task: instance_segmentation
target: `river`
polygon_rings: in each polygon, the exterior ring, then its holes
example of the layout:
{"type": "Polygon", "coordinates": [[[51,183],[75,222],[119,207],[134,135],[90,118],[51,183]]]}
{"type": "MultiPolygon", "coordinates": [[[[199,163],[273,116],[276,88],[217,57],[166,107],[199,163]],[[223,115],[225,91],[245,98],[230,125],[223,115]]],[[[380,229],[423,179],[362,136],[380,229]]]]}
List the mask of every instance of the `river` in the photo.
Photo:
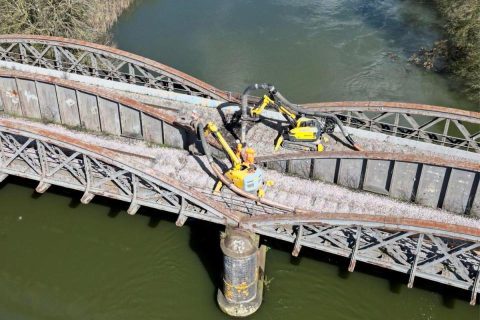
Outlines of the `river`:
{"type": "MultiPolygon", "coordinates": [[[[114,41],[119,48],[160,61],[226,90],[241,91],[247,84],[262,81],[273,82],[291,101],[300,102],[371,99],[415,102],[474,109],[479,108],[462,98],[456,82],[442,75],[426,72],[407,63],[408,58],[416,49],[442,37],[440,30],[441,23],[428,1],[394,0],[324,0],[207,0],[197,1],[175,0],[144,0],[122,16],[114,29],[114,41]]],[[[142,208],[134,217],[126,214],[127,204],[96,197],[89,206],[78,203],[82,194],[53,188],[39,197],[34,191],[35,183],[9,177],[0,187],[0,319],[34,320],[41,319],[227,319],[216,305],[215,297],[221,271],[221,255],[218,243],[219,227],[192,220],[180,229],[174,225],[174,216],[142,208]]],[[[461,319],[480,320],[480,308],[468,306],[468,293],[417,279],[413,289],[406,289],[406,275],[380,270],[358,262],[355,273],[346,272],[348,262],[344,259],[303,249],[298,259],[290,257],[291,245],[267,240],[267,278],[271,281],[265,293],[263,306],[251,319],[461,319]]]]}

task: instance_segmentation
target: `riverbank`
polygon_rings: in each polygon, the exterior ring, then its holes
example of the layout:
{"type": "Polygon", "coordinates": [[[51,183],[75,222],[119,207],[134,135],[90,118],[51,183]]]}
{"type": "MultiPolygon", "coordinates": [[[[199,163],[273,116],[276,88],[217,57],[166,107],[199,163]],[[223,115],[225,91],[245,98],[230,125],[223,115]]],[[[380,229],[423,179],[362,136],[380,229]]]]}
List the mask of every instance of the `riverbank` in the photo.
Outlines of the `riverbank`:
{"type": "Polygon", "coordinates": [[[466,0],[462,1],[452,0],[435,0],[433,3],[444,22],[445,39],[440,41],[435,42],[431,48],[421,48],[410,60],[414,63],[422,66],[428,70],[451,73],[463,80],[465,92],[471,100],[480,105],[480,0],[466,0]]]}
{"type": "Polygon", "coordinates": [[[115,0],[111,1],[93,0],[61,0],[57,1],[39,0],[0,0],[0,34],[8,34],[19,33],[58,36],[77,39],[106,44],[110,43],[111,37],[109,31],[112,26],[117,20],[121,13],[133,4],[134,0],[115,0]]]}

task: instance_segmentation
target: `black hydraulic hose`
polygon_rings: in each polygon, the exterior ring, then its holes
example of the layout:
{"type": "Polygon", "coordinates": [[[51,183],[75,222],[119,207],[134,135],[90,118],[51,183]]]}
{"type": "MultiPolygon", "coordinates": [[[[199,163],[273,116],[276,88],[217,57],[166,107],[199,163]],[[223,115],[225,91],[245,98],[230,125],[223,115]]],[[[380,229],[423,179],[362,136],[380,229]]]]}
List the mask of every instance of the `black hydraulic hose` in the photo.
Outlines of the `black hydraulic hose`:
{"type": "Polygon", "coordinates": [[[203,150],[207,158],[209,163],[214,163],[214,162],[208,142],[207,143],[206,138],[204,132],[204,126],[202,122],[196,122],[195,124],[195,128],[198,136],[200,139],[203,150]]]}
{"type": "Polygon", "coordinates": [[[216,177],[225,185],[231,190],[235,193],[239,195],[254,201],[258,203],[274,207],[279,209],[294,212],[292,213],[305,214],[309,212],[299,208],[287,206],[268,199],[262,198],[257,195],[254,195],[243,190],[234,185],[234,183],[225,176],[219,166],[215,163],[210,150],[209,145],[206,139],[204,132],[204,125],[200,122],[196,122],[195,126],[197,133],[201,141],[202,147],[212,170],[216,177]]]}
{"type": "Polygon", "coordinates": [[[215,176],[222,181],[223,184],[227,185],[231,189],[236,188],[231,181],[224,176],[222,171],[215,162],[211,153],[210,147],[206,139],[204,132],[204,126],[202,122],[195,122],[195,128],[198,136],[199,136],[204,153],[215,176]]]}
{"type": "Polygon", "coordinates": [[[357,145],[352,137],[345,129],[342,123],[335,114],[328,113],[303,109],[300,105],[294,104],[289,101],[278,91],[271,92],[273,96],[288,107],[294,110],[299,113],[307,115],[312,115],[320,117],[326,117],[330,118],[334,120],[344,136],[347,140],[353,147],[359,151],[363,150],[357,145]]]}
{"type": "Polygon", "coordinates": [[[257,84],[258,83],[250,85],[244,90],[243,94],[242,92],[241,103],[242,112],[241,119],[241,139],[240,139],[242,144],[245,144],[246,140],[246,121],[247,121],[249,117],[248,110],[248,94],[252,91],[258,90],[260,89],[267,90],[270,92],[274,92],[276,88],[272,85],[267,83],[263,83],[257,84]]]}
{"type": "Polygon", "coordinates": [[[343,135],[352,146],[358,151],[362,151],[362,148],[357,144],[355,142],[351,135],[346,131],[342,123],[335,114],[327,113],[308,110],[304,109],[299,105],[292,103],[284,97],[281,93],[277,91],[273,85],[266,83],[262,83],[258,84],[253,84],[247,87],[243,92],[241,101],[242,105],[241,138],[241,142],[245,144],[246,134],[246,121],[248,118],[248,102],[247,98],[250,91],[262,89],[264,90],[268,90],[271,95],[277,100],[288,107],[296,112],[301,114],[332,118],[336,123],[343,135]]]}

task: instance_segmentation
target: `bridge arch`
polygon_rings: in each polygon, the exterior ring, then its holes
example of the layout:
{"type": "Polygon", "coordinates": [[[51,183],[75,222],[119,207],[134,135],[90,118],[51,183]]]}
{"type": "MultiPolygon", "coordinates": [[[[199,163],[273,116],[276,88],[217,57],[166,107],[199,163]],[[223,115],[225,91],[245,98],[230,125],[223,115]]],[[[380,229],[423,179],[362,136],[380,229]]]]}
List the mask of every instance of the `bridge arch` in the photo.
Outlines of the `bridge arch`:
{"type": "MultiPolygon", "coordinates": [[[[45,36],[23,35],[0,35],[0,66],[15,69],[17,65],[22,65],[63,72],[65,74],[81,75],[128,84],[178,93],[218,101],[211,106],[226,101],[238,102],[239,94],[225,91],[216,88],[184,73],[155,61],[118,49],[77,40],[45,36]]],[[[480,153],[480,113],[436,106],[409,103],[377,101],[346,101],[342,102],[326,102],[305,104],[304,108],[333,113],[347,126],[354,128],[387,134],[396,137],[425,142],[437,145],[480,153]]]]}
{"type": "Polygon", "coordinates": [[[0,35],[0,61],[18,63],[43,68],[126,83],[185,94],[200,97],[225,101],[231,98],[229,94],[187,74],[153,60],[114,48],[84,41],[58,37],[31,35],[0,35]]]}

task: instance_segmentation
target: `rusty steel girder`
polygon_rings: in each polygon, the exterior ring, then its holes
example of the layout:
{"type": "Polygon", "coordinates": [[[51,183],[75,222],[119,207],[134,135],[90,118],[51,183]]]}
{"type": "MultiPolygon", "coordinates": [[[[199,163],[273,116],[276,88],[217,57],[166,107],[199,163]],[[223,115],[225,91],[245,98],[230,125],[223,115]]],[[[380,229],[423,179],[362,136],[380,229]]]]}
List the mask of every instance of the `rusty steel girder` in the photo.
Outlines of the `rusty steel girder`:
{"type": "Polygon", "coordinates": [[[57,37],[30,35],[0,35],[0,61],[8,61],[43,68],[126,83],[201,97],[223,101],[230,99],[229,94],[193,77],[173,68],[143,57],[114,48],[88,42],[57,37]]]}
{"type": "Polygon", "coordinates": [[[470,160],[415,154],[375,152],[339,151],[329,151],[320,153],[304,152],[277,154],[257,157],[257,162],[270,169],[304,178],[319,180],[344,186],[350,188],[385,195],[406,201],[437,208],[441,208],[459,214],[480,216],[480,162],[470,160]]]}
{"type": "MultiPolygon", "coordinates": [[[[0,35],[0,61],[17,63],[40,68],[93,77],[195,96],[223,101],[238,102],[241,95],[218,89],[186,74],[158,62],[117,49],[82,41],[55,37],[26,35],[0,35]]],[[[392,135],[398,137],[430,143],[480,153],[480,113],[436,106],[396,102],[369,101],[363,102],[328,102],[305,104],[305,108],[334,114],[347,126],[392,135]]]]}
{"type": "Polygon", "coordinates": [[[464,225],[388,216],[347,213],[325,213],[310,211],[291,213],[261,206],[254,202],[232,196],[215,196],[206,190],[196,190],[183,185],[138,162],[111,150],[68,136],[63,135],[49,128],[44,129],[11,119],[0,119],[0,181],[11,175],[39,181],[37,192],[45,192],[51,184],[83,192],[82,203],[88,203],[95,195],[130,202],[129,213],[134,214],[141,205],[178,214],[177,225],[182,226],[188,217],[223,224],[229,224],[270,237],[294,243],[293,255],[297,255],[303,246],[350,258],[350,271],[354,270],[356,260],[409,274],[409,288],[417,277],[472,291],[471,303],[475,304],[478,291],[480,259],[480,230],[464,225]]]}
{"type": "Polygon", "coordinates": [[[480,153],[480,113],[472,111],[421,104],[378,101],[345,101],[343,102],[332,102],[312,103],[304,105],[305,109],[333,113],[347,126],[360,129],[387,134],[392,136],[425,142],[458,149],[480,153]]]}
{"type": "MultiPolygon", "coordinates": [[[[331,152],[319,154],[303,154],[299,153],[258,157],[257,161],[264,164],[269,168],[308,178],[314,178],[336,183],[349,187],[388,195],[408,201],[414,201],[431,206],[444,208],[452,212],[479,215],[480,205],[478,163],[447,158],[435,158],[428,156],[366,152],[345,153],[331,152]],[[455,192],[454,186],[462,186],[455,192]]],[[[107,134],[145,140],[149,142],[184,148],[195,142],[195,135],[189,125],[183,126],[175,116],[164,110],[143,104],[110,91],[59,78],[14,71],[0,71],[0,110],[12,115],[36,119],[107,134]]]]}

